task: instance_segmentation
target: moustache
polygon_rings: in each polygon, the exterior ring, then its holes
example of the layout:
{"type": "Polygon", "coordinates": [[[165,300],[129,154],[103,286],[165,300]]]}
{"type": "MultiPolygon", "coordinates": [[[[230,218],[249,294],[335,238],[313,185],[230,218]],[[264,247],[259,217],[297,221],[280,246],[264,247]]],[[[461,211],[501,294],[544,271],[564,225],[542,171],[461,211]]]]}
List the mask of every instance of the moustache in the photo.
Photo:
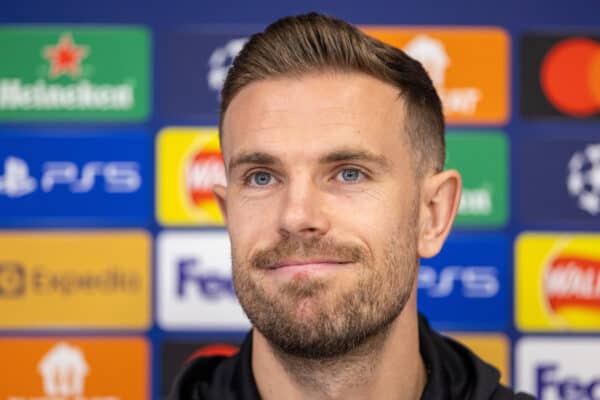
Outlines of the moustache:
{"type": "Polygon", "coordinates": [[[361,263],[365,264],[369,257],[367,252],[362,248],[358,246],[334,242],[332,239],[325,239],[313,238],[307,239],[291,236],[280,241],[273,247],[256,251],[250,260],[250,265],[255,268],[264,269],[268,269],[281,263],[290,258],[298,259],[319,258],[336,260],[341,262],[356,263],[361,263]]]}

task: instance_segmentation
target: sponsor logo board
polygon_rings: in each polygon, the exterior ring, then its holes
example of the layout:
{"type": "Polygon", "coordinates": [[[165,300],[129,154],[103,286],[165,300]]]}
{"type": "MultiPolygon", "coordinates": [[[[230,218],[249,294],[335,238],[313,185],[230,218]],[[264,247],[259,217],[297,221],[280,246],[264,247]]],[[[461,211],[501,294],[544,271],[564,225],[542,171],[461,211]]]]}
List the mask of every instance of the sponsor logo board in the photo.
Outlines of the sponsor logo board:
{"type": "Polygon", "coordinates": [[[600,329],[600,234],[579,234],[523,233],[518,237],[515,247],[515,264],[516,326],[523,331],[592,331],[600,329]]]}
{"type": "Polygon", "coordinates": [[[600,366],[597,361],[600,356],[600,340],[596,338],[536,337],[526,337],[517,342],[515,350],[515,389],[530,393],[540,400],[594,400],[600,398],[600,366]]]}
{"type": "Polygon", "coordinates": [[[0,338],[0,349],[3,377],[0,387],[0,400],[50,400],[63,399],[94,400],[119,400],[148,398],[148,364],[150,360],[146,341],[140,338],[0,338]]]}
{"type": "Polygon", "coordinates": [[[2,225],[86,224],[102,222],[120,225],[146,224],[151,217],[150,167],[151,163],[151,139],[144,131],[114,131],[109,134],[90,131],[75,135],[68,131],[19,131],[0,132],[0,213],[2,225]]]}
{"type": "Polygon", "coordinates": [[[446,168],[457,169],[461,174],[463,181],[463,190],[458,212],[455,222],[456,227],[473,226],[499,227],[506,223],[508,216],[508,138],[503,134],[495,131],[483,132],[468,132],[450,131],[446,137],[447,153],[446,168]]]}
{"type": "Polygon", "coordinates": [[[500,373],[502,383],[507,386],[510,375],[509,372],[509,361],[510,345],[509,340],[504,334],[484,334],[462,333],[449,333],[450,337],[460,342],[485,361],[497,368],[500,373]]]}
{"type": "Polygon", "coordinates": [[[593,34],[528,33],[523,36],[521,44],[521,111],[523,116],[533,118],[600,118],[600,31],[593,34]]]}
{"type": "Polygon", "coordinates": [[[0,120],[45,120],[52,121],[75,120],[113,121],[131,120],[136,121],[145,119],[149,112],[150,82],[149,61],[150,42],[148,32],[141,27],[98,27],[40,25],[36,26],[0,27],[0,48],[5,49],[12,56],[3,60],[0,66],[0,120]]]}
{"type": "Polygon", "coordinates": [[[160,234],[157,240],[158,312],[158,321],[163,329],[205,329],[209,330],[226,329],[248,329],[250,325],[238,302],[234,289],[231,274],[231,260],[229,239],[226,231],[201,233],[166,231],[160,234]]]}
{"type": "Polygon", "coordinates": [[[218,132],[216,128],[165,128],[159,134],[157,141],[157,218],[161,224],[170,226],[183,225],[200,225],[223,226],[223,220],[216,201],[212,192],[212,186],[216,183],[225,184],[225,172],[219,145],[218,132]]]}
{"type": "Polygon", "coordinates": [[[520,217],[524,223],[559,223],[565,225],[597,227],[600,222],[600,140],[596,137],[580,137],[576,138],[566,138],[524,139],[520,147],[519,161],[520,165],[520,217]]]}
{"type": "Polygon", "coordinates": [[[446,243],[443,251],[436,257],[429,259],[422,259],[418,277],[418,310],[428,316],[432,325],[438,329],[453,330],[484,330],[493,329],[502,330],[507,326],[509,318],[507,275],[508,264],[507,260],[509,248],[506,238],[500,235],[473,236],[459,235],[452,235],[446,243]]]}
{"type": "Polygon", "coordinates": [[[150,237],[142,231],[2,231],[0,238],[0,329],[146,329],[150,322],[150,237]]]}
{"type": "Polygon", "coordinates": [[[401,49],[421,63],[428,72],[442,100],[447,123],[456,123],[501,124],[507,122],[509,115],[509,38],[507,33],[499,28],[441,28],[419,27],[402,28],[398,27],[374,27],[361,27],[365,33],[384,42],[401,49]]]}
{"type": "Polygon", "coordinates": [[[225,342],[221,340],[211,342],[207,341],[173,340],[162,343],[161,350],[161,395],[167,397],[174,383],[177,376],[187,363],[199,357],[222,356],[230,356],[238,352],[240,341],[229,341],[225,342]]]}
{"type": "Polygon", "coordinates": [[[162,76],[161,95],[159,106],[162,114],[176,117],[205,116],[217,117],[219,110],[220,93],[227,73],[235,57],[246,42],[250,34],[260,28],[253,28],[234,32],[187,30],[168,32],[160,38],[159,46],[162,76]]]}

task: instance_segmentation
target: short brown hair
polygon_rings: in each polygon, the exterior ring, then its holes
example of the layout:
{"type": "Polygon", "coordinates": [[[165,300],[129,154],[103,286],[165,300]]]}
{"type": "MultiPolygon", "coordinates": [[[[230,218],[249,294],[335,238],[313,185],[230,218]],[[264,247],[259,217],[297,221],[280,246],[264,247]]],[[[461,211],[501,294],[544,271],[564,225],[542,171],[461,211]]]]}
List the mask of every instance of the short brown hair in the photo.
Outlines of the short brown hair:
{"type": "Polygon", "coordinates": [[[441,102],[431,80],[421,64],[398,49],[366,35],[355,27],[341,20],[315,13],[285,17],[268,26],[265,31],[252,36],[233,62],[223,86],[220,111],[220,132],[222,128],[224,116],[232,100],[241,89],[254,82],[282,76],[296,76],[317,71],[354,72],[364,73],[398,88],[405,104],[405,129],[414,152],[415,170],[418,176],[428,169],[441,170],[445,159],[444,121],[441,102]]]}

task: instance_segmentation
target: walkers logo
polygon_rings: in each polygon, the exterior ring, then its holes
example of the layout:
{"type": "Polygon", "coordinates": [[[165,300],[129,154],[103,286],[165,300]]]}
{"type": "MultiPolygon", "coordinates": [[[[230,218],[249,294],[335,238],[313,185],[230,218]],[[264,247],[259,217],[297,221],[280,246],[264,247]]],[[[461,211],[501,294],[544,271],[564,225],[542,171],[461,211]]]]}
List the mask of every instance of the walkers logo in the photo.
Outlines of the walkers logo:
{"type": "Polygon", "coordinates": [[[446,138],[447,142],[447,157],[446,168],[456,169],[461,173],[463,181],[463,190],[458,212],[455,223],[457,227],[473,226],[499,227],[505,225],[508,217],[508,146],[506,136],[497,131],[463,133],[456,131],[450,131],[446,138]]]}
{"type": "Polygon", "coordinates": [[[6,329],[77,328],[86,329],[145,329],[150,321],[150,239],[144,232],[138,231],[69,232],[65,231],[42,232],[26,231],[6,231],[0,233],[0,327],[6,329]]]}
{"type": "Polygon", "coordinates": [[[231,261],[229,240],[226,232],[197,233],[179,232],[163,232],[158,238],[157,250],[158,288],[158,321],[163,329],[245,329],[249,327],[249,323],[238,302],[234,291],[231,273],[231,261]]]}
{"type": "Polygon", "coordinates": [[[600,367],[597,361],[600,356],[600,342],[597,338],[535,337],[528,337],[517,341],[515,356],[515,388],[520,391],[525,391],[534,395],[536,399],[545,400],[594,400],[599,398],[600,378],[600,367]]]}
{"type": "Polygon", "coordinates": [[[509,115],[509,42],[507,32],[497,28],[400,28],[389,27],[363,27],[365,33],[391,45],[404,50],[407,54],[421,62],[429,74],[442,100],[446,118],[449,123],[488,123],[499,124],[507,122],[509,115]]]}
{"type": "Polygon", "coordinates": [[[120,225],[145,224],[151,217],[149,176],[150,172],[151,138],[143,131],[116,131],[112,134],[101,134],[94,131],[76,136],[67,131],[63,133],[38,131],[7,131],[0,134],[0,220],[3,225],[75,224],[105,222],[120,225]]]}
{"type": "Polygon", "coordinates": [[[592,35],[576,35],[529,33],[523,37],[521,49],[522,68],[521,89],[521,108],[523,116],[537,118],[550,117],[583,118],[600,118],[600,34],[592,35]]]}
{"type": "Polygon", "coordinates": [[[231,356],[238,352],[239,344],[242,338],[241,336],[239,341],[224,343],[221,341],[211,343],[204,341],[168,341],[162,344],[161,349],[161,380],[160,391],[162,398],[167,398],[171,390],[179,371],[189,362],[199,357],[222,356],[231,356]]]}
{"type": "Polygon", "coordinates": [[[217,117],[219,108],[220,93],[228,71],[237,55],[248,39],[249,33],[257,31],[257,26],[228,33],[221,31],[184,30],[169,32],[159,38],[160,70],[164,71],[161,81],[161,97],[159,101],[160,111],[165,115],[178,117],[201,116],[217,117]]]}
{"type": "Polygon", "coordinates": [[[122,400],[147,398],[148,375],[147,366],[149,361],[147,345],[143,339],[132,338],[114,339],[72,339],[62,340],[39,338],[32,339],[2,338],[0,342],[0,352],[3,356],[3,383],[0,387],[0,400],[46,400],[67,399],[90,400],[122,400]]]}
{"type": "Polygon", "coordinates": [[[149,40],[146,31],[140,28],[126,28],[29,26],[0,28],[0,47],[12,55],[0,64],[0,120],[143,120],[149,112],[149,40]]]}
{"type": "Polygon", "coordinates": [[[223,162],[220,152],[218,133],[215,128],[165,128],[159,133],[157,147],[157,218],[163,225],[189,225],[194,224],[218,226],[223,225],[223,220],[212,191],[213,184],[225,184],[225,174],[223,162]]]}
{"type": "Polygon", "coordinates": [[[518,178],[521,196],[519,201],[522,222],[536,224],[553,223],[578,227],[588,226],[592,228],[598,227],[600,222],[600,143],[596,135],[583,136],[579,135],[575,138],[554,137],[522,139],[518,155],[518,168],[520,172],[518,178]],[[544,206],[540,208],[540,199],[543,199],[544,206]]]}
{"type": "Polygon", "coordinates": [[[508,244],[506,238],[499,235],[479,236],[452,235],[444,246],[444,252],[434,258],[421,260],[418,281],[418,309],[427,315],[433,326],[442,330],[504,329],[509,321],[508,290],[506,286],[506,277],[508,244]]]}
{"type": "Polygon", "coordinates": [[[500,334],[462,334],[450,333],[449,336],[463,344],[485,361],[497,368],[500,373],[501,381],[504,385],[508,385],[510,376],[509,369],[509,360],[510,346],[508,338],[504,335],[500,334]]]}
{"type": "Polygon", "coordinates": [[[600,235],[586,234],[559,235],[531,233],[521,234],[516,244],[515,277],[517,327],[524,330],[557,331],[561,330],[584,331],[598,330],[600,326],[600,235]]]}

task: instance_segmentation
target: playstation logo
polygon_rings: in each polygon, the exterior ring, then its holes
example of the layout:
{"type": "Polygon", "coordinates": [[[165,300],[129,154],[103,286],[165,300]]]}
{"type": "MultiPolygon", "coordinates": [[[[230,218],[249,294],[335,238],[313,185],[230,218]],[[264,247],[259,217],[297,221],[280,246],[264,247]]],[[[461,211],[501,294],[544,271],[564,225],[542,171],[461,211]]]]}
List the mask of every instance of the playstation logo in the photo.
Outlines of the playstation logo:
{"type": "Polygon", "coordinates": [[[16,157],[10,156],[5,159],[4,166],[4,175],[0,175],[0,194],[3,194],[11,198],[18,198],[29,194],[36,190],[37,184],[36,180],[29,175],[29,167],[25,161],[16,157]]]}

